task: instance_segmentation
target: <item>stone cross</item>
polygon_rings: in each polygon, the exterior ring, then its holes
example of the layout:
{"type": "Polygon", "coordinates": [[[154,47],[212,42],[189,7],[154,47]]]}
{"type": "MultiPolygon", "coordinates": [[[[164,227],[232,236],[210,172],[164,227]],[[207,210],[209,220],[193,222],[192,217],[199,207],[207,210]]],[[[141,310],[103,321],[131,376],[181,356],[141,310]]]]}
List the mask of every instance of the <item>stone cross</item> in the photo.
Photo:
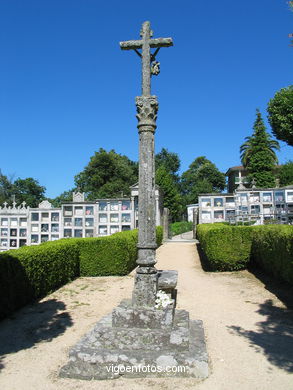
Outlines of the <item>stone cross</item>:
{"type": "Polygon", "coordinates": [[[152,39],[153,33],[150,28],[150,22],[147,21],[143,23],[141,33],[141,40],[135,40],[120,42],[120,46],[122,50],[133,50],[142,58],[142,96],[136,97],[139,140],[139,189],[138,222],[139,231],[138,240],[138,257],[137,262],[138,266],[133,294],[133,305],[138,306],[154,306],[157,292],[157,271],[155,267],[156,231],[155,186],[154,141],[154,137],[158,107],[157,96],[151,96],[151,74],[158,74],[158,64],[155,60],[156,55],[161,47],[173,46],[172,38],[162,38],[152,39]],[[151,48],[156,48],[155,54],[151,54],[151,48]],[[142,49],[141,54],[137,49],[142,49]]]}
{"type": "Polygon", "coordinates": [[[156,55],[161,47],[168,47],[173,45],[172,38],[163,38],[151,39],[153,33],[150,28],[150,22],[147,21],[143,23],[141,33],[140,33],[142,40],[135,40],[120,42],[120,46],[122,50],[135,50],[142,59],[142,96],[151,96],[151,63],[155,58],[156,55]],[[152,55],[149,48],[157,48],[156,52],[152,55]],[[138,53],[138,49],[142,49],[142,54],[138,53]]]}

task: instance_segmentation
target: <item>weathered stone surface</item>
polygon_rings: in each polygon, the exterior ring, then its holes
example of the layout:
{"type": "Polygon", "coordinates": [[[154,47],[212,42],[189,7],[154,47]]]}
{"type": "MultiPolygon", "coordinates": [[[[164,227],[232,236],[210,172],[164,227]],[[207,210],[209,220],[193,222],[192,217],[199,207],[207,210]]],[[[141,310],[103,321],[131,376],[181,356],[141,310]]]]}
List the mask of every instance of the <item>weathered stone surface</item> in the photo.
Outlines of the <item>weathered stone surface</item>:
{"type": "Polygon", "coordinates": [[[153,274],[144,274],[136,273],[134,286],[133,293],[133,297],[132,301],[134,306],[140,307],[145,306],[154,307],[156,297],[158,280],[158,276],[157,272],[153,274]]]}
{"type": "Polygon", "coordinates": [[[178,271],[174,270],[158,270],[158,288],[164,290],[174,289],[176,287],[178,279],[178,271]]]}
{"type": "Polygon", "coordinates": [[[173,270],[169,270],[163,271],[159,270],[158,273],[158,290],[162,290],[166,293],[170,295],[170,298],[174,300],[175,306],[176,308],[177,300],[177,289],[175,288],[177,284],[178,276],[178,271],[173,270]]]}
{"type": "Polygon", "coordinates": [[[156,128],[156,123],[158,108],[158,101],[156,96],[137,96],[136,99],[137,114],[136,116],[139,122],[138,123],[138,127],[140,132],[143,131],[149,131],[154,132],[156,128]],[[141,127],[145,127],[143,126],[147,126],[147,127],[146,129],[141,127]],[[151,127],[149,128],[148,128],[149,125],[151,127]]]}
{"type": "Polygon", "coordinates": [[[111,315],[106,316],[103,320],[98,322],[92,331],[87,334],[80,342],[83,346],[83,348],[90,348],[98,350],[102,349],[107,350],[117,349],[124,350],[149,350],[158,351],[164,348],[173,348],[179,351],[186,350],[189,346],[189,320],[188,313],[183,311],[176,316],[173,328],[168,330],[164,329],[123,328],[113,327],[111,315]]]}
{"type": "Polygon", "coordinates": [[[125,301],[113,310],[112,315],[112,323],[113,327],[132,328],[148,328],[152,329],[159,328],[168,328],[172,327],[173,323],[174,311],[174,303],[169,305],[164,309],[158,309],[152,308],[131,306],[130,304],[125,301]]]}
{"type": "Polygon", "coordinates": [[[163,211],[163,241],[165,241],[169,239],[170,231],[170,224],[169,217],[170,219],[169,210],[168,208],[164,208],[163,211]]]}
{"type": "Polygon", "coordinates": [[[202,379],[208,377],[208,358],[205,345],[204,333],[201,321],[189,321],[187,311],[176,310],[173,328],[169,330],[137,329],[132,329],[133,334],[129,338],[127,342],[124,337],[123,329],[111,327],[111,315],[105,317],[96,324],[95,328],[70,350],[70,362],[60,370],[60,376],[81,379],[108,379],[117,378],[122,375],[126,377],[152,377],[171,376],[194,377],[202,379]],[[96,343],[106,343],[107,338],[113,339],[112,349],[108,344],[106,348],[96,343]],[[140,339],[132,349],[130,344],[133,339],[140,339]],[[143,333],[145,333],[147,342],[140,348],[143,343],[143,333]],[[119,340],[113,340],[115,334],[123,344],[119,345],[119,340]],[[155,349],[156,343],[160,341],[160,348],[155,349]],[[172,372],[166,372],[167,367],[172,367],[172,372]],[[108,327],[108,334],[104,329],[108,327]]]}
{"type": "MultiPolygon", "coordinates": [[[[151,74],[159,74],[159,64],[156,60],[155,57],[160,47],[165,47],[172,46],[173,43],[171,38],[167,38],[151,39],[153,35],[150,26],[150,21],[143,22],[141,33],[141,40],[121,42],[120,47],[127,50],[132,49],[141,56],[142,62],[142,96],[136,97],[137,114],[139,135],[139,193],[138,222],[139,226],[138,243],[138,256],[137,263],[138,265],[137,274],[155,274],[156,270],[154,266],[156,262],[155,256],[156,242],[155,226],[156,226],[155,184],[154,143],[154,134],[156,127],[156,123],[158,107],[158,102],[157,97],[151,95],[151,74]],[[157,49],[156,53],[151,53],[150,48],[155,46],[157,49]],[[141,54],[136,50],[141,47],[141,54]]],[[[157,289],[157,285],[151,284],[150,288],[147,287],[148,282],[141,283],[141,287],[136,285],[142,281],[137,277],[133,294],[133,303],[137,306],[154,306],[157,289]]]]}
{"type": "MultiPolygon", "coordinates": [[[[137,272],[133,294],[132,302],[123,302],[113,310],[112,314],[105,317],[96,324],[95,328],[70,350],[70,362],[60,370],[60,376],[82,379],[107,379],[116,378],[122,375],[129,377],[156,376],[191,376],[203,379],[208,376],[208,360],[205,344],[202,321],[190,321],[188,313],[182,310],[175,310],[175,302],[162,309],[155,309],[155,302],[158,285],[158,273],[154,266],[156,262],[155,255],[156,244],[155,227],[155,195],[154,136],[158,106],[157,98],[151,95],[151,63],[154,63],[157,52],[151,54],[150,47],[160,47],[172,45],[172,40],[163,38],[153,40],[149,22],[145,22],[142,27],[141,36],[141,41],[121,42],[121,49],[142,49],[142,96],[136,99],[138,124],[140,143],[139,174],[139,223],[137,272]],[[168,371],[168,366],[177,370],[168,371]]],[[[176,270],[168,274],[161,273],[161,285],[174,292],[177,281],[176,270]]]]}

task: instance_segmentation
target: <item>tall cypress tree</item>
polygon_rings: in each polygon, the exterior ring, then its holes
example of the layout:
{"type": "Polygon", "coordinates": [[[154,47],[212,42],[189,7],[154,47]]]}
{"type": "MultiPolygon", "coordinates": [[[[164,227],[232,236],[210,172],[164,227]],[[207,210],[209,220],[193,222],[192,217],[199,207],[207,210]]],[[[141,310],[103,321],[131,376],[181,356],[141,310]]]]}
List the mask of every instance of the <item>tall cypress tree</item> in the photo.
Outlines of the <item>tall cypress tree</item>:
{"type": "Polygon", "coordinates": [[[255,179],[257,187],[275,187],[275,182],[274,169],[278,161],[275,151],[280,149],[279,143],[271,138],[270,134],[266,132],[266,129],[260,112],[256,109],[256,119],[254,123],[252,136],[246,137],[244,143],[240,146],[241,162],[248,172],[248,179],[251,181],[255,179]]]}

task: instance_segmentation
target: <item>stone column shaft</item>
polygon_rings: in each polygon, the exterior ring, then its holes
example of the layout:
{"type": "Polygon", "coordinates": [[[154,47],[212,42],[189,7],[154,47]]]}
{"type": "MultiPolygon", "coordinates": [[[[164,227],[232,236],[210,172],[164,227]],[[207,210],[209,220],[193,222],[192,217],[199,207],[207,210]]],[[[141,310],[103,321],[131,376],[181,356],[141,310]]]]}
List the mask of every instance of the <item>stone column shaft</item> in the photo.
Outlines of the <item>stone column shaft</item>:
{"type": "Polygon", "coordinates": [[[137,262],[138,266],[133,294],[133,304],[137,306],[154,306],[157,290],[157,271],[154,266],[156,262],[155,256],[156,244],[156,212],[155,189],[155,174],[154,151],[154,135],[156,127],[156,121],[158,106],[157,98],[154,96],[141,96],[136,98],[139,138],[139,180],[138,213],[138,226],[139,230],[138,241],[138,257],[137,262]]]}
{"type": "MultiPolygon", "coordinates": [[[[144,129],[140,129],[139,139],[140,137],[140,152],[139,181],[139,217],[139,238],[138,240],[139,248],[144,249],[156,249],[156,220],[155,197],[154,172],[154,160],[153,156],[154,152],[154,133],[152,128],[148,129],[144,125],[144,129]]],[[[148,263],[146,264],[150,265],[152,264],[148,263]]],[[[152,261],[153,264],[156,263],[152,261]]]]}

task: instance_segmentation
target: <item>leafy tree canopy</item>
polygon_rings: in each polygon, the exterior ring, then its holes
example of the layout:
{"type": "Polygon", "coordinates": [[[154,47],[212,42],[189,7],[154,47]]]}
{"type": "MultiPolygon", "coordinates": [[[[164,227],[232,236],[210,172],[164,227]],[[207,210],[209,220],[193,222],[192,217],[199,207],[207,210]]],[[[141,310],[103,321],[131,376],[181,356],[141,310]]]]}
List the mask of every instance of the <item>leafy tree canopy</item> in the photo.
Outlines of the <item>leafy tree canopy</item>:
{"type": "Polygon", "coordinates": [[[129,187],[138,181],[138,164],[130,160],[127,156],[121,155],[112,150],[108,152],[101,148],[90,159],[89,163],[82,172],[75,176],[75,184],[78,189],[86,193],[89,200],[93,200],[99,198],[106,198],[126,196],[130,196],[130,191],[129,187]]]}
{"type": "Polygon", "coordinates": [[[73,198],[73,192],[76,190],[74,189],[70,189],[72,190],[65,191],[55,198],[53,199],[47,199],[52,203],[53,207],[60,207],[63,202],[71,202],[73,198]]]}
{"type": "Polygon", "coordinates": [[[40,186],[39,182],[32,178],[20,179],[19,177],[13,184],[15,194],[17,203],[21,203],[25,201],[30,207],[37,207],[40,202],[45,199],[45,193],[46,189],[44,186],[40,186]]]}
{"type": "Polygon", "coordinates": [[[156,170],[161,167],[163,166],[167,172],[171,174],[175,182],[178,183],[179,180],[178,171],[180,167],[180,161],[179,157],[177,153],[169,152],[166,148],[162,148],[161,152],[155,155],[155,164],[156,170]]]}
{"type": "Polygon", "coordinates": [[[280,186],[282,186],[293,185],[293,161],[291,160],[284,164],[279,168],[279,176],[280,186]]]}
{"type": "Polygon", "coordinates": [[[270,124],[272,128],[272,131],[276,138],[285,142],[289,145],[293,146],[293,87],[292,85],[287,88],[284,88],[277,92],[274,97],[269,101],[267,109],[268,113],[268,119],[270,124]]]}
{"type": "Polygon", "coordinates": [[[13,182],[12,178],[8,178],[6,175],[2,174],[1,169],[0,171],[0,204],[1,204],[5,202],[11,202],[13,193],[13,182]]]}
{"type": "Polygon", "coordinates": [[[197,157],[190,165],[189,169],[182,174],[182,189],[185,199],[185,204],[192,203],[198,203],[198,196],[200,193],[211,192],[220,192],[224,190],[226,184],[225,177],[224,173],[221,173],[213,163],[204,156],[197,157]]]}
{"type": "Polygon", "coordinates": [[[267,132],[260,113],[258,109],[256,112],[256,119],[254,123],[252,136],[246,137],[244,143],[240,146],[241,162],[248,172],[248,178],[251,182],[253,178],[256,180],[256,187],[275,187],[275,177],[273,171],[278,161],[275,151],[280,149],[278,142],[272,139],[270,135],[267,132]]]}
{"type": "Polygon", "coordinates": [[[45,199],[45,194],[46,188],[40,185],[36,179],[31,178],[27,178],[23,179],[19,178],[14,181],[10,178],[0,172],[0,202],[2,203],[6,201],[7,203],[11,204],[14,196],[17,204],[19,204],[25,201],[29,207],[37,207],[40,202],[45,199]]]}

